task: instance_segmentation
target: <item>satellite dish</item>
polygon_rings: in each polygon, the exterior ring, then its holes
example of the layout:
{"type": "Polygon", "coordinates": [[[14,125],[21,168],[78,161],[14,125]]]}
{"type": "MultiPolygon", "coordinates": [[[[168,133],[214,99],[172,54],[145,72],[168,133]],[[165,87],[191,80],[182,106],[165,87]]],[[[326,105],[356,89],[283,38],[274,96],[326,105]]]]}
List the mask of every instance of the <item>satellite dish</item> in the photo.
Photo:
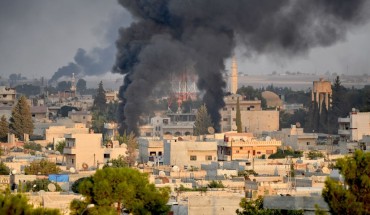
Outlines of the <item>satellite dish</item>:
{"type": "Polygon", "coordinates": [[[75,173],[76,171],[77,170],[73,167],[72,167],[69,169],[70,173],[75,173]]]}
{"type": "Polygon", "coordinates": [[[296,127],[298,128],[302,127],[301,126],[300,122],[296,122],[296,127]]]}
{"type": "Polygon", "coordinates": [[[55,192],[56,190],[56,186],[52,183],[50,183],[50,185],[49,183],[47,187],[50,192],[55,192]]]}
{"type": "Polygon", "coordinates": [[[11,174],[12,173],[14,176],[17,172],[17,170],[12,170],[11,174]]]}
{"type": "Polygon", "coordinates": [[[266,136],[265,140],[267,141],[271,141],[271,137],[270,136],[266,136]]]}
{"type": "Polygon", "coordinates": [[[214,134],[215,133],[215,129],[212,127],[208,127],[208,129],[207,129],[209,134],[214,134]]]}
{"type": "Polygon", "coordinates": [[[232,129],[233,131],[237,130],[237,126],[236,125],[232,125],[232,129]]]}
{"type": "Polygon", "coordinates": [[[179,167],[175,165],[175,166],[172,167],[172,171],[175,172],[179,172],[180,168],[179,167]]]}
{"type": "Polygon", "coordinates": [[[163,176],[162,177],[166,176],[165,172],[163,171],[159,171],[159,176],[163,176]]]}

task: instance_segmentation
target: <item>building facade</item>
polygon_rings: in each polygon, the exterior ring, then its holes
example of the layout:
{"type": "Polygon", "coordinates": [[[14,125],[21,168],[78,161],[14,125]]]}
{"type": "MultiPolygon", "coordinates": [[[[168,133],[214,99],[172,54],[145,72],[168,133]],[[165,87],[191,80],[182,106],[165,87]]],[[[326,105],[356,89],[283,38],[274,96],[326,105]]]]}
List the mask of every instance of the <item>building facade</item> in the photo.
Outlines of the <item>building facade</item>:
{"type": "Polygon", "coordinates": [[[224,141],[218,144],[218,159],[222,161],[242,160],[246,160],[251,159],[255,157],[260,157],[264,156],[268,157],[271,154],[276,153],[278,147],[282,145],[280,141],[270,138],[260,139],[254,138],[252,133],[225,133],[224,137],[224,141]]]}

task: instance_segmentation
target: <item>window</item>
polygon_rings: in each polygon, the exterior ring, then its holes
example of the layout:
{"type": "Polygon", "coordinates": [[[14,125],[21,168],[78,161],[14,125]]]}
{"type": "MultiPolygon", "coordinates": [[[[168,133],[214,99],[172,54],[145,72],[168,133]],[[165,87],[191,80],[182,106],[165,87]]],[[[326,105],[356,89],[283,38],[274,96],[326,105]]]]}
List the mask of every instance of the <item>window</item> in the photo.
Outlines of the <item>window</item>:
{"type": "Polygon", "coordinates": [[[240,147],[240,150],[244,149],[242,148],[244,147],[240,147]]]}
{"type": "Polygon", "coordinates": [[[109,159],[110,158],[110,154],[104,154],[104,158],[109,159]]]}
{"type": "Polygon", "coordinates": [[[205,160],[209,161],[212,160],[212,156],[208,155],[205,157],[205,160]]]}
{"type": "Polygon", "coordinates": [[[224,106],[223,111],[227,111],[227,108],[225,107],[224,106]]]}
{"type": "Polygon", "coordinates": [[[233,118],[234,123],[236,120],[236,118],[233,118]]]}
{"type": "Polygon", "coordinates": [[[266,154],[273,154],[273,150],[266,150],[266,154]]]}
{"type": "Polygon", "coordinates": [[[223,118],[223,121],[227,122],[229,120],[227,118],[223,118]]]}
{"type": "Polygon", "coordinates": [[[192,155],[191,157],[190,155],[190,160],[192,161],[196,161],[197,160],[197,156],[192,155]]]}
{"type": "Polygon", "coordinates": [[[310,145],[310,142],[307,142],[307,145],[310,145]]]}
{"type": "Polygon", "coordinates": [[[239,150],[236,150],[236,153],[239,153],[239,150]]]}
{"type": "Polygon", "coordinates": [[[257,153],[258,155],[262,153],[258,151],[257,153]]]}
{"type": "Polygon", "coordinates": [[[235,108],[233,106],[232,110],[233,112],[235,108]]]}
{"type": "Polygon", "coordinates": [[[162,156],[162,152],[158,152],[158,156],[162,156]]]}
{"type": "Polygon", "coordinates": [[[146,131],[145,136],[150,137],[151,136],[151,132],[147,132],[146,131]]]}
{"type": "Polygon", "coordinates": [[[71,164],[74,164],[74,159],[72,157],[71,162],[71,164]]]}

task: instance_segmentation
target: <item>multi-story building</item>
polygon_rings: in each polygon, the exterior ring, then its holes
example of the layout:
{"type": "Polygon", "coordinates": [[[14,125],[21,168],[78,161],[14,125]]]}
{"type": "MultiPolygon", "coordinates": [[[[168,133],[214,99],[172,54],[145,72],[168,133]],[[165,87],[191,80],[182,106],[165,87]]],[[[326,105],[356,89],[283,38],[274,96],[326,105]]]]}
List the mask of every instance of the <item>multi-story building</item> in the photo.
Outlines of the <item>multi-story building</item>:
{"type": "Polygon", "coordinates": [[[316,149],[315,146],[317,145],[318,135],[319,134],[313,133],[304,133],[303,128],[300,128],[295,125],[291,125],[291,128],[283,128],[278,136],[280,136],[284,146],[288,146],[292,148],[294,150],[312,150],[316,149]]]}
{"type": "Polygon", "coordinates": [[[197,140],[182,140],[180,138],[172,140],[165,140],[164,145],[164,154],[163,161],[164,165],[176,165],[180,167],[180,168],[197,167],[199,168],[202,164],[211,164],[212,161],[217,161],[217,142],[214,140],[201,141],[197,140]]]}
{"type": "Polygon", "coordinates": [[[354,109],[350,112],[348,117],[344,118],[338,118],[339,127],[338,129],[338,133],[340,136],[342,141],[346,142],[349,141],[353,141],[357,142],[361,140],[366,135],[370,135],[370,112],[360,112],[354,109]]]}
{"type": "Polygon", "coordinates": [[[150,124],[146,125],[140,127],[141,136],[150,137],[154,136],[157,137],[163,137],[163,135],[184,136],[188,136],[193,134],[193,130],[195,118],[195,113],[183,113],[179,114],[173,113],[166,116],[156,116],[150,119],[150,124]]]}
{"type": "Polygon", "coordinates": [[[247,160],[256,157],[262,157],[263,155],[268,157],[271,154],[276,153],[278,147],[281,146],[281,141],[276,140],[269,137],[262,139],[258,139],[254,137],[252,133],[225,133],[224,137],[224,141],[218,144],[218,159],[223,161],[242,160],[247,160]]]}
{"type": "Polygon", "coordinates": [[[70,127],[64,126],[49,126],[49,127],[45,129],[45,140],[49,143],[53,143],[55,144],[60,140],[64,138],[65,134],[88,134],[89,132],[89,128],[87,128],[84,124],[80,123],[75,123],[77,124],[72,124],[74,125],[70,127]]]}
{"type": "Polygon", "coordinates": [[[239,99],[239,105],[241,114],[242,128],[244,132],[253,133],[261,133],[264,131],[275,131],[279,129],[279,111],[275,110],[262,110],[260,100],[247,100],[241,95],[234,94],[225,97],[225,107],[220,111],[221,115],[221,131],[224,132],[236,130],[236,107],[238,97],[239,99]]]}
{"type": "Polygon", "coordinates": [[[16,100],[16,90],[13,88],[9,88],[4,86],[0,86],[0,106],[7,107],[5,106],[11,107],[15,104],[16,100]]]}
{"type": "Polygon", "coordinates": [[[153,162],[157,164],[163,164],[163,154],[164,150],[163,148],[164,142],[165,141],[158,138],[146,138],[142,137],[138,139],[139,147],[139,161],[145,163],[149,161],[153,162]]]}
{"type": "Polygon", "coordinates": [[[121,155],[126,157],[127,149],[126,143],[119,145],[117,141],[111,143],[104,146],[103,141],[102,134],[98,133],[91,133],[87,134],[69,134],[65,135],[66,143],[63,153],[66,159],[66,165],[67,169],[74,168],[77,170],[86,170],[90,167],[97,168],[99,165],[107,163],[111,159],[116,159],[121,155]]]}

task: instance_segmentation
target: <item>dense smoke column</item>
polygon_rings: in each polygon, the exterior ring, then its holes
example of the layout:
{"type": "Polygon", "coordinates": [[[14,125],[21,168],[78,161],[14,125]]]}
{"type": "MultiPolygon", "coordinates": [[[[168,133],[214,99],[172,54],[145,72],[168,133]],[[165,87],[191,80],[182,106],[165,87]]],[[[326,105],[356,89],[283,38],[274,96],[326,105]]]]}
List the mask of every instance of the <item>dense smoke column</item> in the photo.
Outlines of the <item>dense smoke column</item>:
{"type": "Polygon", "coordinates": [[[119,0],[118,2],[132,14],[135,20],[129,27],[120,30],[120,37],[116,44],[118,51],[113,72],[126,74],[124,84],[120,89],[121,107],[121,124],[131,131],[137,132],[137,123],[141,114],[147,110],[145,102],[155,86],[167,79],[173,73],[181,71],[188,64],[194,65],[198,77],[198,88],[205,92],[203,99],[210,113],[217,131],[220,119],[219,110],[224,105],[223,98],[225,83],[222,78],[222,72],[225,68],[224,61],[231,56],[236,44],[244,46],[250,55],[267,54],[277,54],[289,57],[307,53],[311,48],[321,46],[329,46],[345,38],[346,32],[356,25],[364,23],[367,19],[366,11],[369,5],[365,0],[258,0],[235,0],[231,1],[219,0],[119,0]]]}

